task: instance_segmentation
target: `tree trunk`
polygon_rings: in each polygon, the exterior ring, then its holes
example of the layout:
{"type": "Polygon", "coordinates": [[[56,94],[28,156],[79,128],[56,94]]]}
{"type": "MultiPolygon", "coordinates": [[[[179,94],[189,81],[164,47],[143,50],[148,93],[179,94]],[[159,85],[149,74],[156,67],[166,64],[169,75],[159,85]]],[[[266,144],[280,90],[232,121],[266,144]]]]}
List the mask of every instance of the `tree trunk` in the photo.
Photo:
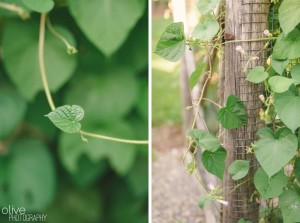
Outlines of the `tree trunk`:
{"type": "MultiPolygon", "coordinates": [[[[224,184],[226,199],[229,203],[228,207],[223,207],[222,214],[222,223],[235,223],[240,219],[249,220],[253,222],[258,222],[258,205],[254,198],[251,202],[251,197],[255,189],[252,180],[254,173],[257,168],[258,164],[253,154],[247,154],[245,149],[257,140],[256,133],[261,126],[259,111],[262,105],[258,95],[263,94],[263,86],[260,84],[253,84],[245,80],[249,70],[256,66],[265,64],[265,51],[259,52],[265,45],[265,41],[258,41],[256,42],[245,42],[229,43],[225,45],[224,52],[222,81],[221,86],[224,86],[224,98],[221,98],[221,103],[225,104],[226,100],[229,95],[236,95],[243,101],[247,109],[248,115],[248,124],[238,129],[230,130],[226,130],[223,139],[223,144],[227,151],[226,171],[223,184],[224,184]],[[238,182],[234,182],[228,172],[228,166],[235,160],[250,160],[250,166],[249,174],[238,182]],[[246,56],[235,50],[239,44],[246,51],[246,56]],[[230,192],[235,185],[244,181],[248,181],[237,188],[234,192],[230,192]],[[249,57],[259,56],[258,60],[254,60],[248,63],[249,57]],[[247,66],[246,73],[242,70],[247,66]]],[[[269,0],[226,0],[225,38],[228,40],[247,40],[263,38],[263,32],[268,26],[267,20],[269,5],[269,0]]]]}

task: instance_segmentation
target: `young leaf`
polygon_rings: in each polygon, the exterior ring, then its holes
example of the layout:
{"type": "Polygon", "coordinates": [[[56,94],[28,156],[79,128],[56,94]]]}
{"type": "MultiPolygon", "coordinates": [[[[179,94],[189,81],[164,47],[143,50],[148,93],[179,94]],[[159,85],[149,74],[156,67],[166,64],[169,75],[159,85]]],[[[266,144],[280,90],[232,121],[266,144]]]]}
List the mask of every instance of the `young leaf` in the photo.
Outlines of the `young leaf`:
{"type": "Polygon", "coordinates": [[[296,85],[300,84],[300,64],[296,64],[291,70],[291,74],[293,81],[294,79],[294,84],[296,85]]]}
{"type": "Polygon", "coordinates": [[[247,76],[246,80],[253,83],[259,83],[267,79],[268,78],[268,74],[265,70],[263,66],[259,66],[255,67],[251,70],[247,76]]]}
{"type": "Polygon", "coordinates": [[[207,205],[211,203],[212,199],[210,196],[203,196],[205,197],[200,197],[198,204],[198,206],[202,209],[204,209],[207,205]]]}
{"type": "Polygon", "coordinates": [[[260,140],[255,143],[254,151],[257,159],[264,170],[269,177],[271,177],[280,171],[295,155],[297,150],[298,144],[297,137],[287,128],[281,128],[274,132],[269,128],[264,128],[259,130],[257,134],[260,136],[260,140]]]}
{"type": "Polygon", "coordinates": [[[280,6],[279,11],[279,17],[280,25],[284,33],[287,34],[291,32],[300,22],[300,13],[299,15],[300,7],[300,1],[298,0],[284,0],[280,6]]]}
{"type": "Polygon", "coordinates": [[[248,120],[248,115],[244,104],[240,99],[233,95],[232,95],[230,96],[229,96],[226,103],[226,107],[221,108],[218,113],[218,119],[223,127],[227,129],[240,128],[243,124],[247,124],[248,120]]]}
{"type": "Polygon", "coordinates": [[[288,181],[288,179],[283,170],[280,171],[276,174],[270,178],[262,168],[259,168],[256,172],[254,178],[254,183],[257,190],[264,200],[277,197],[281,195],[283,192],[283,188],[287,185],[288,181]]]}
{"type": "Polygon", "coordinates": [[[225,149],[221,147],[214,152],[210,152],[212,151],[205,150],[202,155],[202,161],[203,165],[207,171],[220,178],[221,179],[223,179],[225,168],[225,162],[227,153],[225,149]]]}
{"type": "Polygon", "coordinates": [[[295,160],[294,169],[294,173],[295,177],[300,184],[300,157],[297,157],[295,160]]]}
{"type": "Polygon", "coordinates": [[[245,160],[236,160],[229,166],[228,171],[231,174],[233,174],[232,178],[233,180],[237,180],[241,179],[247,175],[250,167],[249,165],[249,161],[245,160]]]}
{"type": "Polygon", "coordinates": [[[291,189],[284,191],[284,192],[279,198],[279,203],[281,210],[283,218],[283,222],[292,223],[300,222],[300,200],[299,187],[298,190],[291,190],[291,189]]]}
{"type": "Polygon", "coordinates": [[[54,6],[54,1],[52,0],[22,0],[25,5],[30,9],[37,12],[44,13],[48,12],[52,10],[54,6]]]}
{"type": "Polygon", "coordinates": [[[81,127],[80,121],[83,119],[84,115],[84,111],[80,106],[76,105],[68,106],[70,105],[63,105],[65,106],[58,107],[53,111],[46,115],[45,116],[49,118],[52,123],[57,127],[63,131],[69,133],[76,133],[80,131],[81,127]]]}
{"type": "Polygon", "coordinates": [[[199,0],[198,3],[198,9],[201,14],[201,16],[202,16],[209,13],[213,12],[213,11],[218,3],[221,1],[219,0],[199,0]]]}
{"type": "Polygon", "coordinates": [[[238,219],[240,220],[236,223],[252,223],[252,221],[245,220],[243,219],[238,219]]]}
{"type": "Polygon", "coordinates": [[[300,98],[296,89],[291,89],[288,91],[283,93],[277,94],[276,95],[275,93],[274,100],[275,109],[279,117],[284,124],[294,132],[299,126],[300,128],[300,118],[299,114],[300,108],[300,98]]]}
{"type": "Polygon", "coordinates": [[[190,89],[193,89],[195,87],[199,80],[201,76],[205,71],[207,68],[207,64],[203,63],[201,63],[197,65],[196,69],[191,75],[189,78],[189,81],[190,89]]]}
{"type": "Polygon", "coordinates": [[[177,22],[179,23],[174,23],[167,27],[166,29],[161,36],[154,52],[155,53],[167,60],[174,62],[178,61],[182,56],[184,52],[185,48],[185,44],[184,25],[182,22],[177,22]]]}
{"type": "Polygon", "coordinates": [[[271,87],[272,91],[276,93],[281,93],[286,92],[289,88],[294,82],[294,80],[292,79],[280,76],[272,76],[268,81],[268,82],[271,87]]]}
{"type": "Polygon", "coordinates": [[[219,148],[220,144],[219,140],[214,136],[206,131],[199,129],[191,129],[187,134],[187,136],[191,137],[196,142],[198,146],[203,147],[203,148],[212,152],[214,152],[219,148]]]}
{"type": "Polygon", "coordinates": [[[198,24],[195,28],[192,34],[194,38],[199,39],[205,41],[211,41],[216,34],[218,33],[219,27],[219,23],[214,19],[211,19],[207,20],[203,23],[202,24],[198,24]]]}
{"type": "Polygon", "coordinates": [[[272,57],[271,64],[271,65],[276,72],[281,75],[282,74],[284,70],[287,66],[289,64],[289,60],[288,59],[284,60],[280,60],[274,59],[272,57]]]}
{"type": "Polygon", "coordinates": [[[67,2],[72,16],[80,28],[90,41],[101,51],[107,56],[110,56],[119,49],[126,39],[129,33],[143,14],[146,4],[146,0],[130,0],[124,1],[108,0],[89,0],[88,2],[80,0],[72,0],[67,2]]]}

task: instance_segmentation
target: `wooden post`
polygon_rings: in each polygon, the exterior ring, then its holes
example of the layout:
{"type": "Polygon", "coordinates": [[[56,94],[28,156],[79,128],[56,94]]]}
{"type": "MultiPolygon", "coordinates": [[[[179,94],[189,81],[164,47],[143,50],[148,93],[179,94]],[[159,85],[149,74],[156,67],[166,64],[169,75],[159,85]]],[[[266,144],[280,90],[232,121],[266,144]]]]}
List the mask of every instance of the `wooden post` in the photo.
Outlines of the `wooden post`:
{"type": "MultiPolygon", "coordinates": [[[[236,95],[244,102],[248,112],[248,125],[242,127],[234,130],[226,130],[223,139],[223,144],[227,151],[227,156],[225,177],[223,183],[225,190],[225,199],[229,202],[229,206],[224,206],[222,212],[222,223],[235,223],[240,219],[249,220],[253,222],[258,222],[258,205],[255,199],[250,200],[255,190],[252,179],[255,171],[258,165],[253,154],[248,154],[245,149],[257,140],[256,132],[262,126],[259,116],[259,111],[262,105],[258,96],[263,93],[263,88],[261,84],[252,84],[245,80],[248,72],[252,68],[259,65],[264,65],[266,57],[265,51],[260,52],[266,42],[264,41],[246,42],[229,43],[225,45],[221,79],[222,82],[220,86],[224,86],[224,93],[222,93],[221,103],[224,105],[229,95],[236,95]],[[248,176],[234,183],[227,170],[229,165],[235,160],[250,160],[250,169],[248,176]],[[235,50],[237,46],[242,46],[245,52],[245,55],[235,50]],[[247,181],[234,191],[230,192],[236,184],[247,181]],[[259,59],[246,63],[250,58],[258,55],[259,59]]],[[[264,37],[263,32],[268,26],[267,18],[268,14],[269,4],[269,0],[226,0],[225,37],[225,41],[234,40],[250,40],[264,37]]]]}

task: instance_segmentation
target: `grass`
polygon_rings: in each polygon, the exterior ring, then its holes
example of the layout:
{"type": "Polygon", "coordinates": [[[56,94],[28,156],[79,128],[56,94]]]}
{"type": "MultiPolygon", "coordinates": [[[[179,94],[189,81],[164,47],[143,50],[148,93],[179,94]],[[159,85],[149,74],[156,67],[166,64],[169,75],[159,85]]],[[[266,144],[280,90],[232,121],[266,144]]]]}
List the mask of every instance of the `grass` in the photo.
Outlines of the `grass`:
{"type": "MultiPolygon", "coordinates": [[[[180,91],[180,70],[179,63],[175,63],[167,61],[159,57],[158,55],[152,54],[152,126],[158,126],[168,124],[172,125],[175,124],[181,124],[182,122],[181,94],[180,91]]],[[[162,18],[154,18],[152,21],[152,28],[153,32],[152,37],[153,47],[153,51],[158,41],[160,36],[166,27],[173,22],[170,20],[165,20],[162,18]]]]}

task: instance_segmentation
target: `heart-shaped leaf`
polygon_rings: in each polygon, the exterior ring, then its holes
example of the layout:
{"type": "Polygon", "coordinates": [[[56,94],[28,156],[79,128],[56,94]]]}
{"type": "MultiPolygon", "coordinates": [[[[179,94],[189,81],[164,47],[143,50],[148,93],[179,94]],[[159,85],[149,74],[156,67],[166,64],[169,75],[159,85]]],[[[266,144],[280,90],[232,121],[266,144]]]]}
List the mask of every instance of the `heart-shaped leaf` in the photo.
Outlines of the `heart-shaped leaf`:
{"type": "Polygon", "coordinates": [[[51,121],[54,125],[63,131],[69,133],[76,133],[80,131],[81,127],[80,121],[83,119],[84,115],[84,111],[80,106],[76,105],[71,105],[73,106],[67,105],[63,105],[65,106],[58,107],[54,110],[45,116],[51,120],[51,121]]]}
{"type": "Polygon", "coordinates": [[[277,197],[281,195],[283,192],[283,188],[287,185],[288,181],[288,179],[283,170],[282,170],[270,178],[261,167],[256,172],[254,178],[254,183],[257,190],[264,200],[277,197]]]}
{"type": "Polygon", "coordinates": [[[260,136],[260,140],[255,143],[254,151],[257,159],[262,167],[269,177],[271,177],[280,171],[295,155],[297,150],[298,144],[297,137],[287,128],[282,128],[278,129],[275,133],[269,128],[264,128],[259,130],[257,134],[260,136]]]}
{"type": "Polygon", "coordinates": [[[22,0],[25,5],[30,9],[37,12],[44,13],[48,12],[52,10],[54,6],[54,1],[52,0],[22,0]]]}
{"type": "Polygon", "coordinates": [[[195,141],[197,145],[203,148],[212,152],[214,152],[219,148],[220,144],[219,140],[214,136],[206,131],[199,129],[191,129],[187,134],[187,136],[191,137],[195,141]]]}
{"type": "MultiPolygon", "coordinates": [[[[42,84],[38,58],[38,43],[37,39],[38,33],[38,24],[29,22],[11,22],[6,24],[3,35],[3,62],[10,78],[17,87],[21,94],[28,100],[32,100],[39,91],[43,89],[43,84],[42,84]],[[23,36],[16,41],[12,36],[18,37],[19,36],[23,36]]],[[[65,45],[53,35],[46,32],[45,43],[45,64],[50,90],[53,92],[57,91],[72,75],[77,63],[76,55],[71,56],[67,54],[65,45]]],[[[56,27],[63,36],[67,38],[70,43],[75,46],[75,41],[70,32],[61,27],[56,27]]]]}
{"type": "Polygon", "coordinates": [[[236,160],[229,166],[228,171],[228,173],[233,174],[232,178],[233,180],[237,180],[241,179],[247,175],[250,167],[249,162],[250,161],[244,160],[236,160]]]}
{"type": "Polygon", "coordinates": [[[271,65],[276,72],[281,75],[282,74],[284,70],[287,66],[289,64],[289,60],[288,59],[284,60],[277,60],[272,58],[271,63],[271,65]]]}
{"type": "Polygon", "coordinates": [[[275,109],[279,117],[284,124],[294,132],[299,126],[300,128],[300,118],[299,114],[300,108],[300,98],[296,89],[292,87],[289,91],[279,94],[275,94],[274,99],[275,109]]]}
{"type": "Polygon", "coordinates": [[[225,149],[221,147],[214,152],[210,152],[212,151],[205,150],[202,155],[202,161],[203,165],[207,171],[220,178],[221,179],[223,179],[225,168],[225,162],[227,153],[225,149]]]}
{"type": "Polygon", "coordinates": [[[240,99],[235,96],[231,95],[232,96],[229,96],[226,103],[226,107],[221,108],[218,113],[218,118],[223,127],[227,129],[240,128],[243,124],[247,124],[248,120],[248,116],[245,105],[244,104],[240,99]]]}
{"type": "Polygon", "coordinates": [[[112,55],[122,44],[127,38],[129,33],[143,14],[146,4],[146,0],[128,0],[124,1],[112,0],[89,0],[88,2],[80,0],[72,0],[68,2],[70,11],[77,24],[92,43],[107,56],[112,55]]]}
{"type": "Polygon", "coordinates": [[[181,22],[177,22],[179,23],[174,23],[168,26],[161,36],[154,52],[155,53],[160,56],[167,60],[174,62],[178,61],[182,56],[184,54],[185,46],[184,24],[181,22]]]}
{"type": "Polygon", "coordinates": [[[300,34],[300,30],[295,28],[292,32],[285,36],[283,33],[278,36],[274,47],[273,50],[272,58],[274,59],[281,60],[291,59],[295,59],[300,57],[300,40],[299,36],[300,34]]]}
{"type": "Polygon", "coordinates": [[[207,20],[203,23],[202,24],[198,24],[195,28],[192,34],[194,38],[199,39],[205,41],[211,41],[216,34],[218,33],[219,27],[219,23],[214,19],[211,19],[207,20]]]}
{"type": "Polygon", "coordinates": [[[300,1],[298,0],[284,0],[280,6],[279,11],[279,17],[280,25],[284,33],[287,34],[291,32],[300,22],[300,13],[299,15],[300,7],[300,1]]]}
{"type": "Polygon", "coordinates": [[[253,83],[259,83],[267,79],[268,78],[268,74],[269,73],[265,72],[265,68],[262,66],[259,66],[255,67],[251,70],[247,76],[246,80],[253,83]]]}
{"type": "Polygon", "coordinates": [[[278,93],[282,93],[288,90],[290,86],[294,83],[294,80],[292,79],[280,76],[272,76],[268,81],[269,85],[270,85],[273,92],[278,93]]]}
{"type": "Polygon", "coordinates": [[[291,189],[286,190],[279,198],[279,203],[283,218],[283,222],[288,223],[293,223],[300,222],[300,199],[300,195],[299,191],[300,191],[299,187],[295,185],[292,186],[296,187],[298,187],[293,190],[291,189]]]}
{"type": "Polygon", "coordinates": [[[201,14],[202,17],[205,14],[213,12],[213,11],[218,3],[221,1],[219,0],[202,0],[198,1],[198,6],[197,4],[198,9],[201,14]]]}

